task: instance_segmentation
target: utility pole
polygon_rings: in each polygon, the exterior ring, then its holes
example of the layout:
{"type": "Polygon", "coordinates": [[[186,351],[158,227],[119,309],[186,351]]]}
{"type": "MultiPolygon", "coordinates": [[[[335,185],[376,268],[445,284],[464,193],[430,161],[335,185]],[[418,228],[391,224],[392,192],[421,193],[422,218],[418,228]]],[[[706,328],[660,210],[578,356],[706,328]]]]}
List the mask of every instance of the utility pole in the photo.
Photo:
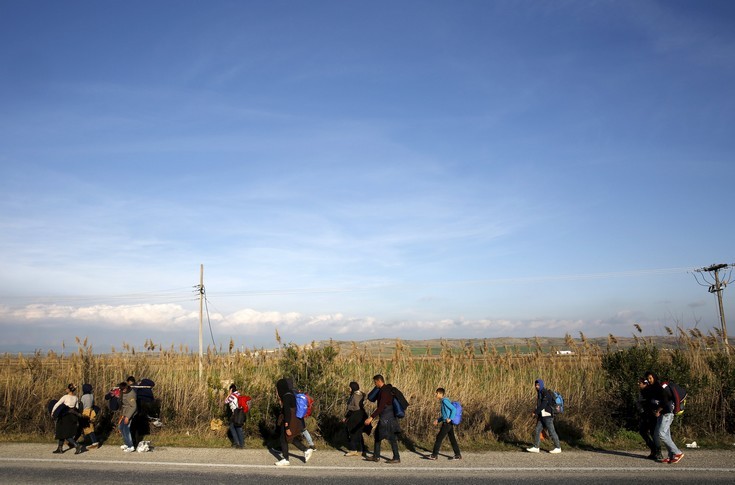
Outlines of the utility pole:
{"type": "Polygon", "coordinates": [[[200,296],[200,308],[199,331],[199,379],[201,383],[203,373],[203,338],[202,334],[203,326],[203,304],[204,296],[203,267],[203,263],[200,266],[200,283],[198,288],[200,296]]]}
{"type": "Polygon", "coordinates": [[[715,264],[696,270],[696,272],[702,274],[702,278],[704,283],[700,282],[695,274],[695,278],[700,285],[707,286],[710,293],[716,294],[718,302],[718,307],[720,319],[722,339],[727,353],[729,354],[729,346],[725,316],[722,296],[722,292],[727,285],[731,282],[732,271],[731,268],[726,278],[721,279],[719,272],[735,266],[732,264],[715,264]],[[709,273],[711,280],[710,281],[704,273],[709,273]]]}

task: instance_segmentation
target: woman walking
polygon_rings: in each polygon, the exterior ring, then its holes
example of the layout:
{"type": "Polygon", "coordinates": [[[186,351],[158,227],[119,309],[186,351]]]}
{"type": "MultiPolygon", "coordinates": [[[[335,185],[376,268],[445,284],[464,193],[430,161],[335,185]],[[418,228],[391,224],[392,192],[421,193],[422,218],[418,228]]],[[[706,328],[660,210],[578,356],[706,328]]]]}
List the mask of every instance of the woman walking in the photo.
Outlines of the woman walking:
{"type": "Polygon", "coordinates": [[[52,453],[64,453],[63,446],[65,441],[69,444],[70,448],[76,448],[75,454],[79,454],[86,451],[83,446],[75,441],[73,437],[77,434],[79,412],[77,411],[78,399],[75,394],[77,387],[73,384],[69,384],[66,389],[66,394],[59,399],[53,407],[51,411],[51,415],[56,418],[55,436],[58,441],[58,448],[52,453]]]}
{"type": "Polygon", "coordinates": [[[356,456],[365,454],[364,447],[364,440],[362,434],[364,426],[364,422],[367,418],[367,414],[364,408],[364,403],[365,395],[360,389],[358,383],[353,381],[349,385],[351,393],[348,399],[347,408],[347,412],[342,421],[345,425],[348,437],[348,450],[344,456],[356,456]]]}

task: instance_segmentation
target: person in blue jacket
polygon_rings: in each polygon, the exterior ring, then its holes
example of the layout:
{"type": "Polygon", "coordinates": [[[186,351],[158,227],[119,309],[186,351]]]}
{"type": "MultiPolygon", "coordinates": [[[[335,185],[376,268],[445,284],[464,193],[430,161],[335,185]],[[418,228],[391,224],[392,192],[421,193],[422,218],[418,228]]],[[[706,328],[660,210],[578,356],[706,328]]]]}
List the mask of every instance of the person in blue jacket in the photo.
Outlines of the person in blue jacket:
{"type": "Polygon", "coordinates": [[[455,407],[452,403],[449,398],[445,397],[445,389],[440,387],[435,390],[435,397],[441,402],[440,407],[441,413],[439,418],[434,421],[434,426],[441,425],[435,441],[432,454],[426,458],[430,460],[437,460],[441,445],[444,438],[448,435],[454,454],[449,460],[458,460],[462,459],[461,453],[455,436],[453,419],[457,411],[455,407]]]}
{"type": "Polygon", "coordinates": [[[526,449],[529,453],[540,453],[540,441],[542,429],[545,428],[550,436],[554,444],[554,448],[548,453],[556,454],[561,452],[560,442],[554,426],[554,415],[553,404],[554,400],[546,388],[542,379],[535,380],[535,387],[537,394],[536,408],[533,415],[537,420],[535,431],[534,446],[526,449]]]}

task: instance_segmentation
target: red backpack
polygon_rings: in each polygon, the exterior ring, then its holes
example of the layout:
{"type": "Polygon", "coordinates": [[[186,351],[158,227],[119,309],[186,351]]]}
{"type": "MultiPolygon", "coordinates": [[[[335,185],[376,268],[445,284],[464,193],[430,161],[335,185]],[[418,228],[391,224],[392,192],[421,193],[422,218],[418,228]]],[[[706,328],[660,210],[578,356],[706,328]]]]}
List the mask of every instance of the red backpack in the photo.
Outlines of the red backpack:
{"type": "Polygon", "coordinates": [[[238,407],[243,409],[243,412],[247,413],[249,410],[249,406],[250,408],[249,402],[251,401],[251,397],[250,397],[246,395],[239,395],[237,401],[238,407]]]}

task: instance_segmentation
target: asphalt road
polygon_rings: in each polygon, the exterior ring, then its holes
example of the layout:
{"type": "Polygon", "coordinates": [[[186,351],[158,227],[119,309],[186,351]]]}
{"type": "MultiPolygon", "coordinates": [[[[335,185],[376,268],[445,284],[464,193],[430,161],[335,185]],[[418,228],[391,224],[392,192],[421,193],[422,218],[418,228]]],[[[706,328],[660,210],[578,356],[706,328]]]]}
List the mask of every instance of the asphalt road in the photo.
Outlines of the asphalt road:
{"type": "Polygon", "coordinates": [[[402,451],[401,464],[369,463],[358,457],[344,457],[339,451],[319,449],[307,464],[299,451],[293,454],[290,467],[278,468],[273,465],[278,457],[266,450],[203,449],[185,448],[156,448],[150,453],[123,453],[117,446],[107,446],[78,455],[70,451],[60,455],[50,453],[56,446],[50,444],[0,444],[0,484],[110,483],[121,484],[231,484],[236,480],[265,485],[304,481],[344,485],[345,481],[369,481],[370,485],[381,484],[415,484],[444,483],[469,485],[477,483],[524,483],[567,484],[571,481],[585,483],[663,483],[735,483],[735,450],[686,450],[683,461],[674,465],[658,464],[645,459],[645,453],[616,452],[566,451],[559,455],[506,452],[465,453],[463,461],[450,461],[445,458],[435,461],[428,461],[418,454],[402,451]]]}

